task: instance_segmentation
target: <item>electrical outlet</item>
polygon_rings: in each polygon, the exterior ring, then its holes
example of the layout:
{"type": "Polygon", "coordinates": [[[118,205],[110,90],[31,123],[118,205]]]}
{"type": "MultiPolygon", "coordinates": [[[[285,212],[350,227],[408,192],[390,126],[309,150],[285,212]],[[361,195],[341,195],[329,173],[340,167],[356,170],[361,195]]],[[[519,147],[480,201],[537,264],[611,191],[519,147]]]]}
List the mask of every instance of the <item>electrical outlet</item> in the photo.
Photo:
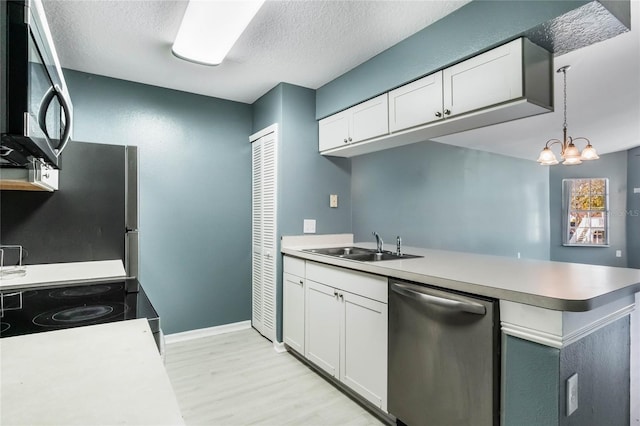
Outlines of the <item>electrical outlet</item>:
{"type": "Polygon", "coordinates": [[[578,409],[578,374],[576,373],[567,379],[566,388],[566,396],[567,416],[569,416],[578,409]]]}
{"type": "Polygon", "coordinates": [[[330,207],[333,208],[337,208],[338,206],[338,195],[336,194],[331,194],[330,197],[330,207]]]}
{"type": "Polygon", "coordinates": [[[640,194],[640,188],[634,188],[633,191],[634,194],[640,194]]]}
{"type": "Polygon", "coordinates": [[[622,250],[616,250],[615,254],[618,258],[622,257],[622,250]]]}
{"type": "Polygon", "coordinates": [[[316,231],[316,220],[314,219],[304,219],[303,222],[303,233],[307,234],[308,233],[315,233],[316,231]]]}

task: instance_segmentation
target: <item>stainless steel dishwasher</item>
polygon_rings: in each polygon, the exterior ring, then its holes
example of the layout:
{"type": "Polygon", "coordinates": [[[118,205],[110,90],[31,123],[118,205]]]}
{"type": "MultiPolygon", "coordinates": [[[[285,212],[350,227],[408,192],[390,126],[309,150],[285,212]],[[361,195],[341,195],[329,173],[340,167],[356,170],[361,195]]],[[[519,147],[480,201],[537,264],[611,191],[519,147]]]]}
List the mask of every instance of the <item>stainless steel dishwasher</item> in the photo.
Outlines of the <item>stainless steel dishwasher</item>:
{"type": "Polygon", "coordinates": [[[499,425],[499,346],[498,305],[496,300],[447,291],[420,284],[390,280],[389,293],[388,411],[399,420],[398,424],[413,426],[468,426],[499,425]]]}

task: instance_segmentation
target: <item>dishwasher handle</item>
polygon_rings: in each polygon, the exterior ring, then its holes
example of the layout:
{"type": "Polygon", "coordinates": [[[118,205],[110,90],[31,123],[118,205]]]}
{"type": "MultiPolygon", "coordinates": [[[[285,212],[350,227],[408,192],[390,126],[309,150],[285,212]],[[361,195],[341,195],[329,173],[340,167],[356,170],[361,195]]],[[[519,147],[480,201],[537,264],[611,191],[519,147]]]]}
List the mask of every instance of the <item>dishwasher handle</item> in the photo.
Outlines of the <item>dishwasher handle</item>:
{"type": "Polygon", "coordinates": [[[434,295],[429,293],[427,289],[422,290],[413,285],[400,283],[391,283],[391,290],[396,293],[423,303],[437,306],[447,308],[454,311],[463,312],[479,315],[486,315],[486,309],[484,305],[464,298],[460,296],[456,296],[456,299],[452,299],[434,295]]]}

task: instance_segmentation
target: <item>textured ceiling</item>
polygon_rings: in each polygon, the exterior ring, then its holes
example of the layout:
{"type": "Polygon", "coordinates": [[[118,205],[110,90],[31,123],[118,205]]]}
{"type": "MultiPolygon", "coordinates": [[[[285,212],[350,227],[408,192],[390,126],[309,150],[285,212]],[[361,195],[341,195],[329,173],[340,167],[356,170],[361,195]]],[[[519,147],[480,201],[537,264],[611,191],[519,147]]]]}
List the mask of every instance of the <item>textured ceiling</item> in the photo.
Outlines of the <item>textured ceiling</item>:
{"type": "MultiPolygon", "coordinates": [[[[411,1],[371,0],[334,1],[318,0],[267,1],[221,66],[209,67],[186,62],[173,57],[170,48],[186,6],[185,1],[163,0],[43,0],[62,66],[70,69],[237,101],[251,103],[278,83],[285,82],[311,88],[317,88],[467,3],[462,1],[418,0],[411,1]]],[[[569,135],[588,137],[600,153],[614,152],[640,145],[640,0],[631,0],[631,30],[607,40],[599,41],[614,34],[579,39],[591,21],[576,21],[574,12],[550,22],[535,36],[540,43],[545,41],[560,53],[573,50],[555,57],[555,68],[568,64],[572,66],[568,74],[568,113],[569,135]]],[[[534,160],[547,139],[562,137],[562,82],[560,74],[555,74],[556,112],[439,138],[440,142],[534,160]]],[[[603,9],[596,4],[589,4],[581,10],[596,8],[596,15],[603,9]]]]}
{"type": "Polygon", "coordinates": [[[317,0],[267,1],[221,65],[212,68],[183,61],[171,55],[171,47],[186,7],[186,1],[160,0],[44,0],[45,9],[62,66],[70,69],[237,101],[251,103],[281,81],[315,89],[462,6],[469,1],[321,1],[317,0]]]}

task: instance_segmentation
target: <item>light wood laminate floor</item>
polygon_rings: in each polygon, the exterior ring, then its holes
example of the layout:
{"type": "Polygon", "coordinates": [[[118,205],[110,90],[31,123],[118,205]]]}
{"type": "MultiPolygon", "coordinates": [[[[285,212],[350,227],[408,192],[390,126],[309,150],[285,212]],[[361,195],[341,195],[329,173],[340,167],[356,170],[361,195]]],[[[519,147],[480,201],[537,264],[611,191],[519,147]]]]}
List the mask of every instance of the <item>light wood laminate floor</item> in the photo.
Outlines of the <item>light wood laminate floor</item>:
{"type": "Polygon", "coordinates": [[[177,397],[181,411],[187,425],[229,426],[234,425],[323,425],[383,425],[380,421],[298,360],[288,353],[276,353],[271,342],[252,329],[166,345],[166,368],[177,397]]]}

